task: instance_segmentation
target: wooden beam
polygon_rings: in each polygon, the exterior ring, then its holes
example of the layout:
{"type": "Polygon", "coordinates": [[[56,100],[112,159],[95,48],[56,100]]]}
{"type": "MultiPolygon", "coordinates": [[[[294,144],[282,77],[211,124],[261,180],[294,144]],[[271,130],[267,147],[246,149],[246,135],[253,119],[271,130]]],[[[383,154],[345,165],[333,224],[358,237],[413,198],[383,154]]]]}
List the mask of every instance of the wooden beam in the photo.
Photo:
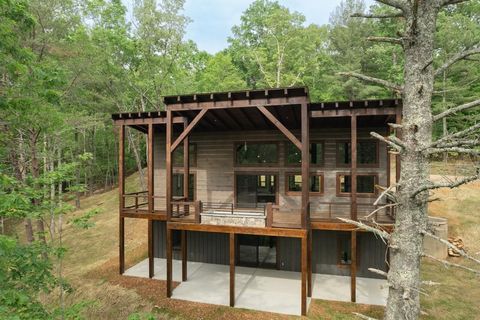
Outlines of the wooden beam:
{"type": "Polygon", "coordinates": [[[119,191],[119,273],[123,274],[125,270],[125,259],[124,252],[125,254],[124,243],[124,225],[125,227],[124,219],[121,214],[125,205],[124,193],[125,193],[124,167],[124,154],[125,150],[124,146],[125,138],[125,128],[123,125],[119,127],[119,159],[118,163],[119,167],[118,171],[119,191]]]}
{"type": "Polygon", "coordinates": [[[154,276],[154,253],[153,234],[153,222],[150,218],[148,221],[148,250],[149,270],[149,278],[153,278],[154,276]]]}
{"type": "Polygon", "coordinates": [[[312,247],[312,240],[313,234],[311,229],[309,229],[308,232],[308,237],[307,260],[307,264],[308,288],[307,297],[312,297],[312,247]]]}
{"type": "Polygon", "coordinates": [[[307,311],[307,257],[307,238],[306,236],[301,238],[301,315],[306,317],[307,311]]]}
{"type": "MultiPolygon", "coordinates": [[[[186,136],[183,142],[183,196],[187,199],[189,199],[189,181],[190,183],[189,174],[189,136],[186,136]]],[[[188,119],[186,119],[184,123],[184,131],[188,126],[188,119]]],[[[189,206],[185,206],[184,209],[186,213],[189,209],[189,206]]]]}
{"type": "Polygon", "coordinates": [[[166,294],[166,298],[170,298],[172,294],[172,257],[173,253],[172,236],[172,230],[168,228],[167,227],[166,234],[166,265],[167,273],[166,294]]]}
{"type": "MultiPolygon", "coordinates": [[[[139,125],[158,124],[166,124],[167,120],[166,121],[166,117],[157,117],[155,118],[130,118],[114,119],[113,121],[115,125],[139,125]]],[[[175,123],[183,123],[184,121],[184,117],[173,117],[172,122],[175,123]]]]}
{"type": "Polygon", "coordinates": [[[356,281],[357,261],[357,232],[352,230],[351,235],[351,302],[356,302],[356,281]]]}
{"type": "MultiPolygon", "coordinates": [[[[343,231],[351,231],[356,230],[359,232],[368,232],[368,231],[361,229],[360,229],[356,226],[351,224],[342,222],[326,221],[312,221],[311,224],[312,229],[317,230],[343,231]]],[[[390,233],[392,232],[394,228],[393,224],[379,224],[381,225],[377,225],[383,230],[390,233]]]]}
{"type": "Polygon", "coordinates": [[[182,281],[187,281],[187,272],[188,274],[187,267],[188,256],[187,241],[187,235],[186,230],[182,230],[181,233],[181,244],[182,264],[182,281]]]}
{"type": "Polygon", "coordinates": [[[154,154],[154,131],[153,124],[148,124],[148,135],[147,154],[148,186],[147,185],[148,195],[148,210],[151,214],[154,210],[154,154]]]}
{"type": "Polygon", "coordinates": [[[350,109],[338,109],[318,110],[314,110],[310,112],[310,117],[313,118],[338,117],[350,117],[351,115],[364,116],[387,115],[395,115],[397,109],[390,107],[386,108],[372,108],[350,109]]]}
{"type": "Polygon", "coordinates": [[[229,288],[230,296],[230,307],[234,307],[235,303],[235,234],[230,232],[229,237],[229,249],[230,255],[229,253],[230,271],[230,290],[229,288]]]}
{"type": "Polygon", "coordinates": [[[296,147],[301,150],[302,148],[302,142],[299,141],[294,134],[283,125],[268,109],[263,106],[257,106],[258,110],[279,129],[296,147]]]}
{"type": "Polygon", "coordinates": [[[301,154],[301,165],[302,185],[302,189],[301,216],[301,224],[303,229],[307,228],[308,213],[309,199],[309,187],[310,165],[310,153],[309,148],[310,144],[309,135],[309,122],[308,105],[305,103],[301,105],[301,130],[302,142],[300,146],[301,154]]]}
{"type": "MultiPolygon", "coordinates": [[[[192,121],[183,131],[180,135],[171,146],[171,151],[173,152],[179,145],[189,134],[191,131],[202,118],[208,110],[209,109],[202,109],[196,116],[192,121]]],[[[168,113],[169,111],[167,109],[167,116],[168,118],[168,113]]],[[[168,122],[167,125],[168,127],[168,122]]]]}
{"type": "Polygon", "coordinates": [[[171,203],[172,197],[172,178],[173,174],[172,153],[171,145],[172,139],[172,133],[173,125],[171,120],[172,118],[172,112],[169,110],[167,110],[167,114],[166,137],[166,201],[167,221],[170,221],[172,213],[171,203]]]}
{"type": "Polygon", "coordinates": [[[357,116],[352,114],[351,119],[351,216],[350,214],[352,220],[357,220],[357,116]]]}

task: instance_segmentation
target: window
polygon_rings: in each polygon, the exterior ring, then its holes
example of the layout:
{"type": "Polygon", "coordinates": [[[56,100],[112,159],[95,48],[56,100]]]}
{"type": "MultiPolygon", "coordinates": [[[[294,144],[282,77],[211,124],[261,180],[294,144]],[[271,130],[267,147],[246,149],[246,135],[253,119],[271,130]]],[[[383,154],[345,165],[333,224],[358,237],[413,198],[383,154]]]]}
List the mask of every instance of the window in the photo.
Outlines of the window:
{"type": "Polygon", "coordinates": [[[261,165],[276,164],[278,161],[278,144],[276,143],[243,142],[245,143],[236,143],[235,148],[236,164],[241,165],[261,165]]]}
{"type": "MultiPolygon", "coordinates": [[[[362,194],[375,194],[375,185],[377,182],[377,174],[357,174],[357,180],[356,185],[357,189],[357,193],[362,194]]],[[[337,177],[337,193],[342,194],[346,194],[351,193],[351,176],[347,174],[339,174],[337,177]]]]}
{"type": "MultiPolygon", "coordinates": [[[[177,197],[182,197],[183,195],[183,173],[174,173],[172,179],[172,196],[177,197]]],[[[188,200],[192,202],[195,198],[195,175],[190,173],[189,178],[189,193],[188,200]]]]}
{"type": "Polygon", "coordinates": [[[251,208],[262,207],[262,204],[270,202],[272,203],[276,203],[277,186],[277,176],[273,174],[258,174],[240,173],[235,175],[236,185],[235,184],[236,192],[236,207],[251,208]]]}
{"type": "MultiPolygon", "coordinates": [[[[181,145],[173,152],[172,157],[173,166],[176,167],[183,167],[183,163],[184,159],[183,154],[184,154],[183,145],[181,145]]],[[[196,165],[197,151],[196,144],[189,144],[189,166],[191,167],[195,167],[196,165]]]]}
{"type": "MultiPolygon", "coordinates": [[[[357,165],[360,167],[365,167],[374,166],[378,165],[378,144],[376,140],[369,140],[361,140],[357,141],[357,165]]],[[[351,161],[351,143],[348,141],[341,142],[337,142],[337,166],[343,166],[350,165],[351,161]]]]}
{"type": "MultiPolygon", "coordinates": [[[[314,142],[310,144],[310,164],[319,166],[323,165],[324,153],[324,146],[323,142],[314,142]]],[[[286,145],[286,157],[285,155],[287,165],[297,165],[301,164],[301,152],[292,142],[287,142],[286,145]]]]}
{"type": "MultiPolygon", "coordinates": [[[[299,174],[286,174],[286,193],[297,193],[301,192],[302,182],[302,176],[299,174]]],[[[323,175],[321,174],[310,175],[309,189],[311,193],[323,193],[323,175]]]]}

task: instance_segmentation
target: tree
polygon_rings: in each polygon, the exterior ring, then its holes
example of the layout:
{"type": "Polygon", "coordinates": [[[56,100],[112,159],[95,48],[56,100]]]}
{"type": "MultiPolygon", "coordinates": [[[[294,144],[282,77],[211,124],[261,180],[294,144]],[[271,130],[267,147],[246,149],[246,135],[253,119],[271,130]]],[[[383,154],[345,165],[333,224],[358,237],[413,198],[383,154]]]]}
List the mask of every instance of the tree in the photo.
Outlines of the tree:
{"type": "MultiPolygon", "coordinates": [[[[429,180],[429,158],[433,155],[445,152],[454,152],[478,157],[479,153],[477,148],[480,125],[477,124],[433,141],[432,136],[434,123],[459,112],[480,106],[480,99],[450,108],[437,114],[432,114],[432,100],[435,78],[457,63],[474,54],[479,53],[478,44],[465,48],[449,57],[442,65],[435,62],[435,38],[438,15],[445,7],[463,1],[451,0],[411,1],[401,0],[381,0],[380,2],[392,7],[396,17],[402,17],[404,22],[403,29],[399,37],[395,36],[384,40],[390,43],[394,42],[402,46],[404,55],[403,83],[396,83],[356,73],[347,73],[347,75],[392,89],[401,93],[403,101],[403,119],[401,124],[392,126],[401,135],[401,139],[395,136],[383,137],[374,133],[372,135],[387,143],[399,153],[402,166],[401,177],[394,190],[389,189],[381,195],[386,195],[395,201],[396,209],[395,228],[391,235],[375,231],[387,241],[390,251],[390,268],[387,276],[389,291],[385,315],[385,319],[417,319],[420,313],[420,302],[419,295],[422,285],[420,274],[421,258],[426,255],[421,251],[424,236],[436,237],[429,232],[427,209],[430,190],[444,187],[453,188],[480,178],[480,168],[477,162],[475,174],[454,181],[434,182],[429,180]]],[[[355,16],[367,18],[385,18],[385,14],[368,14],[359,13],[355,16]]],[[[443,241],[463,256],[479,263],[480,261],[443,241]]],[[[366,227],[363,223],[351,222],[361,227],[366,227]]]]}

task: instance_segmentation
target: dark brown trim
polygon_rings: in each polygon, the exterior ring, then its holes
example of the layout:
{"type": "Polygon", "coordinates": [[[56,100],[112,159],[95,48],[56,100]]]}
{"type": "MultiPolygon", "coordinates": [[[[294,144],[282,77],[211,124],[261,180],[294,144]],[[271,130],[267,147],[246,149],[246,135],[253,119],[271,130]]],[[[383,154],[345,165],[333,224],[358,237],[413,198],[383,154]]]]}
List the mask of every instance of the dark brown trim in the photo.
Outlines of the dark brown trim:
{"type": "MultiPolygon", "coordinates": [[[[339,197],[350,197],[352,193],[341,192],[340,189],[340,176],[351,176],[351,172],[337,172],[336,175],[336,196],[339,197]]],[[[379,176],[378,172],[362,172],[356,174],[357,178],[359,176],[375,176],[375,185],[377,185],[379,180],[379,176]]],[[[356,193],[358,197],[375,197],[377,194],[377,190],[378,189],[374,188],[375,192],[373,193],[360,193],[358,192],[356,193]]],[[[353,178],[351,182],[352,184],[352,188],[354,183],[353,178]]]]}
{"type": "Polygon", "coordinates": [[[351,234],[351,267],[350,265],[351,271],[351,302],[356,302],[356,278],[357,268],[359,265],[359,260],[357,256],[357,231],[352,231],[351,234]]]}
{"type": "Polygon", "coordinates": [[[294,134],[284,126],[282,122],[266,108],[263,106],[257,106],[258,110],[280,130],[290,141],[292,143],[298,148],[300,149],[302,148],[302,144],[294,134]]]}
{"type": "Polygon", "coordinates": [[[188,275],[187,266],[188,255],[187,242],[187,231],[182,229],[181,234],[181,245],[182,265],[182,281],[187,281],[187,273],[188,275]]]}
{"type": "MultiPolygon", "coordinates": [[[[365,138],[359,138],[361,139],[357,139],[357,142],[371,141],[375,143],[376,145],[376,162],[373,164],[360,164],[357,160],[357,168],[379,168],[380,164],[379,149],[379,141],[375,139],[365,138]]],[[[340,149],[339,147],[341,143],[351,143],[351,140],[345,139],[341,139],[343,140],[335,140],[336,148],[336,153],[335,151],[336,157],[335,161],[336,163],[336,167],[343,168],[348,168],[352,165],[349,163],[345,164],[345,163],[340,162],[340,149]]],[[[358,152],[358,147],[357,150],[358,152]]]]}
{"type": "MultiPolygon", "coordinates": [[[[301,196],[302,192],[300,191],[289,191],[288,177],[291,176],[298,175],[302,176],[300,172],[286,172],[285,174],[285,178],[284,182],[285,186],[285,195],[290,196],[301,196]]],[[[315,192],[309,191],[310,196],[323,196],[324,194],[324,172],[314,172],[310,171],[310,177],[315,176],[319,176],[320,178],[320,190],[319,192],[315,192]]]]}
{"type": "MultiPolygon", "coordinates": [[[[319,164],[315,164],[311,162],[310,163],[310,167],[320,168],[324,168],[325,166],[325,140],[312,140],[314,141],[310,141],[309,149],[310,157],[311,160],[311,145],[314,144],[321,144],[322,146],[322,156],[321,163],[319,164]]],[[[301,167],[301,163],[288,163],[287,157],[288,153],[288,146],[290,142],[289,141],[285,141],[283,146],[284,148],[284,166],[290,168],[301,167]]]]}
{"type": "Polygon", "coordinates": [[[263,167],[261,168],[270,167],[279,167],[280,165],[280,142],[278,141],[273,141],[251,140],[245,140],[243,141],[234,141],[233,146],[233,167],[263,167]],[[275,144],[277,147],[276,163],[267,163],[263,164],[259,163],[249,164],[239,164],[237,161],[237,145],[244,145],[246,141],[247,144],[275,144]]]}

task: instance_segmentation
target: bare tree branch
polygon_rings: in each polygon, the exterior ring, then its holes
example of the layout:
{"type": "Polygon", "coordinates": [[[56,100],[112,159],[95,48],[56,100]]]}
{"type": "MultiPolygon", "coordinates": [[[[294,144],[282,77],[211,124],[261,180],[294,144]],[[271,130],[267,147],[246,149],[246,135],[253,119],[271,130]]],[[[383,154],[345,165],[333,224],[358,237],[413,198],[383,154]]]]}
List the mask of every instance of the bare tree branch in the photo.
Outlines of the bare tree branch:
{"type": "Polygon", "coordinates": [[[387,240],[391,237],[390,236],[386,231],[373,227],[361,222],[349,219],[337,217],[339,218],[336,218],[346,223],[352,224],[356,226],[361,229],[374,233],[381,237],[382,239],[387,240]]]}
{"type": "Polygon", "coordinates": [[[376,1],[389,6],[394,7],[401,10],[402,12],[406,10],[409,4],[407,1],[403,0],[376,0],[376,1]]]}
{"type": "Polygon", "coordinates": [[[453,250],[455,252],[459,254],[463,257],[474,262],[478,264],[480,264],[480,260],[473,257],[466,253],[465,251],[458,248],[454,245],[446,240],[439,237],[425,230],[424,229],[421,233],[434,239],[440,242],[445,245],[449,248],[453,250]]]}
{"type": "Polygon", "coordinates": [[[456,54],[449,59],[441,66],[436,70],[435,71],[434,76],[438,76],[440,75],[453,64],[472,55],[479,54],[480,54],[480,47],[476,46],[476,47],[466,50],[460,52],[456,54]]]}
{"type": "Polygon", "coordinates": [[[361,319],[368,320],[377,320],[377,319],[361,314],[356,312],[352,312],[352,314],[353,314],[357,317],[361,319]]]}
{"type": "Polygon", "coordinates": [[[436,148],[428,148],[427,151],[428,154],[435,154],[449,152],[453,152],[457,153],[468,154],[476,156],[480,155],[480,151],[472,149],[463,148],[459,147],[438,147],[436,148]]]}
{"type": "Polygon", "coordinates": [[[474,101],[457,106],[449,109],[437,115],[433,116],[433,121],[437,121],[445,117],[458,112],[472,108],[479,106],[480,106],[480,99],[474,101]]]}
{"type": "Polygon", "coordinates": [[[469,140],[461,139],[463,140],[456,140],[448,142],[445,142],[438,144],[437,145],[438,148],[443,148],[462,147],[468,147],[466,146],[473,147],[478,146],[480,141],[479,139],[469,140]]]}
{"type": "Polygon", "coordinates": [[[372,268],[368,268],[369,271],[380,275],[386,277],[388,276],[388,273],[384,271],[378,269],[372,268]]]}
{"type": "Polygon", "coordinates": [[[403,13],[401,12],[392,13],[376,14],[371,14],[358,12],[351,15],[351,17],[367,18],[380,19],[389,18],[393,18],[404,17],[403,13]]]}
{"type": "Polygon", "coordinates": [[[385,80],[372,77],[362,74],[354,72],[341,72],[337,74],[339,75],[357,78],[368,82],[375,83],[393,90],[399,93],[401,93],[403,90],[402,86],[396,84],[385,80]]]}
{"type": "Polygon", "coordinates": [[[378,36],[372,36],[367,38],[368,41],[377,42],[383,42],[395,44],[403,46],[403,39],[401,38],[386,37],[378,36]]]}
{"type": "Polygon", "coordinates": [[[457,4],[468,1],[469,0],[441,0],[441,1],[440,5],[443,6],[451,5],[453,4],[457,4]]]}
{"type": "Polygon", "coordinates": [[[403,142],[402,141],[398,139],[400,142],[401,143],[394,142],[390,140],[389,141],[390,137],[386,138],[379,134],[375,132],[370,132],[370,135],[383,142],[384,142],[389,145],[393,148],[400,152],[401,151],[403,150],[404,146],[403,142]]]}
{"type": "Polygon", "coordinates": [[[427,254],[424,253],[423,256],[429,258],[438,262],[442,263],[446,268],[451,266],[452,267],[460,268],[471,272],[475,274],[480,275],[480,270],[478,270],[471,268],[458,264],[451,262],[445,260],[439,259],[431,255],[427,254]]]}
{"type": "Polygon", "coordinates": [[[451,134],[448,135],[434,142],[430,145],[430,147],[434,147],[434,146],[451,141],[454,139],[456,139],[464,137],[470,134],[475,132],[476,130],[480,130],[480,123],[478,123],[464,130],[451,134]]]}
{"type": "Polygon", "coordinates": [[[475,175],[465,177],[459,180],[453,182],[437,183],[431,183],[430,185],[426,185],[421,187],[414,192],[411,196],[412,198],[418,195],[418,194],[427,190],[430,190],[442,188],[448,188],[452,189],[464,184],[480,179],[480,171],[478,168],[477,170],[477,174],[475,175]]]}
{"type": "Polygon", "coordinates": [[[387,123],[388,125],[389,126],[394,129],[402,129],[403,127],[403,125],[395,123],[387,123]]]}

